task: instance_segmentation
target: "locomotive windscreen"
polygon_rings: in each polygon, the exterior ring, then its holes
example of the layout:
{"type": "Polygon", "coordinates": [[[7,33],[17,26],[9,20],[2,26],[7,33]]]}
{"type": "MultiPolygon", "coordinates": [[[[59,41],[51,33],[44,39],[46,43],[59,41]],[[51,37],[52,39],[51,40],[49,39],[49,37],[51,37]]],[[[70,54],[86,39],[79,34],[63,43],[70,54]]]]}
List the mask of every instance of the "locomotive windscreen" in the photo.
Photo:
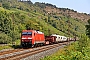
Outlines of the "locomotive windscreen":
{"type": "Polygon", "coordinates": [[[22,32],[22,35],[32,35],[32,32],[22,32]]]}

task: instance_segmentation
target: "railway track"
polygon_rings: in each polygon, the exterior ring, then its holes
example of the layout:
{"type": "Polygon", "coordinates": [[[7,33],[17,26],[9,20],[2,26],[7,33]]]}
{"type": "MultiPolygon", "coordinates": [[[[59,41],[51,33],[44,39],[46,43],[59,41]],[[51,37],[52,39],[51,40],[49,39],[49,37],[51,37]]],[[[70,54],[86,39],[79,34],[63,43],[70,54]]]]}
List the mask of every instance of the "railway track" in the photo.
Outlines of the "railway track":
{"type": "Polygon", "coordinates": [[[13,44],[0,44],[0,46],[6,46],[11,45],[13,44]]]}
{"type": "Polygon", "coordinates": [[[12,53],[15,52],[22,51],[24,49],[11,49],[13,50],[9,50],[0,52],[0,56],[6,54],[12,53]]]}
{"type": "Polygon", "coordinates": [[[13,50],[7,53],[5,52],[0,54],[0,60],[19,60],[32,55],[42,52],[47,50],[52,49],[56,47],[60,47],[59,46],[68,44],[68,42],[63,42],[65,43],[61,43],[52,45],[44,46],[36,48],[24,49],[23,49],[19,50],[21,49],[13,50]]]}

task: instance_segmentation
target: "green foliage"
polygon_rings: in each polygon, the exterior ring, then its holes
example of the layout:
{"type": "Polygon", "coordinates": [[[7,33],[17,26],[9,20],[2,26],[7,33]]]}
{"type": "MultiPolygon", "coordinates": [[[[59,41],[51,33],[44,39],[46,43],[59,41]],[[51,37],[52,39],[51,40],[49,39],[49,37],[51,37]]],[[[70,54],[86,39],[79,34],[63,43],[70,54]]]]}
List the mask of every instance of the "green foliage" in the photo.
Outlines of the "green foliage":
{"type": "Polygon", "coordinates": [[[0,22],[1,20],[0,25],[0,31],[5,32],[5,34],[6,34],[10,33],[11,27],[12,29],[11,24],[11,20],[9,16],[5,10],[5,12],[1,11],[0,12],[0,22]]]}
{"type": "Polygon", "coordinates": [[[2,4],[3,7],[7,9],[11,8],[10,7],[10,3],[6,2],[2,4]]]}
{"type": "Polygon", "coordinates": [[[6,43],[10,43],[12,39],[9,34],[11,33],[12,28],[12,24],[11,19],[9,15],[6,11],[0,11],[0,32],[4,32],[1,34],[0,35],[1,35],[1,39],[0,43],[6,43]],[[5,33],[5,34],[4,35],[4,33],[5,33]],[[5,42],[3,42],[3,41],[4,41],[5,42]]]}
{"type": "Polygon", "coordinates": [[[10,46],[0,46],[0,50],[7,49],[13,48],[10,46]]]}
{"type": "Polygon", "coordinates": [[[86,35],[82,35],[80,40],[73,43],[66,47],[62,49],[61,49],[54,54],[50,56],[47,56],[44,58],[40,60],[90,60],[90,40],[86,35]]]}
{"type": "Polygon", "coordinates": [[[16,40],[15,43],[16,41],[16,45],[20,45],[20,40],[16,40]]]}
{"type": "Polygon", "coordinates": [[[89,37],[90,37],[90,18],[88,21],[88,25],[86,25],[86,32],[89,37]]]}
{"type": "Polygon", "coordinates": [[[6,43],[6,44],[11,42],[12,40],[13,39],[9,36],[1,32],[0,35],[0,43],[6,43]]]}
{"type": "Polygon", "coordinates": [[[89,43],[89,39],[90,40],[86,35],[82,35],[80,39],[79,40],[79,44],[78,42],[79,48],[78,46],[79,50],[80,51],[82,52],[83,48],[84,48],[88,47],[89,43]]]}

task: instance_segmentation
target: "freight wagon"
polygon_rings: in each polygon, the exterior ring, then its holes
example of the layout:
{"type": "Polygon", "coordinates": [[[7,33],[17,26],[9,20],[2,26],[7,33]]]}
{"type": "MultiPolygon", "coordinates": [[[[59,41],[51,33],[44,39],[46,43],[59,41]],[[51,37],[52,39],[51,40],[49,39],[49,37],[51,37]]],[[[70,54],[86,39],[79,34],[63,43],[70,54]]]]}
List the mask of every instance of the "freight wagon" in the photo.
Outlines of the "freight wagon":
{"type": "Polygon", "coordinates": [[[52,36],[55,36],[56,38],[56,39],[57,44],[58,42],[62,42],[67,41],[67,37],[54,34],[50,35],[52,36]]]}
{"type": "Polygon", "coordinates": [[[48,44],[52,44],[56,42],[56,37],[54,36],[45,36],[45,44],[47,45],[48,44]]]}

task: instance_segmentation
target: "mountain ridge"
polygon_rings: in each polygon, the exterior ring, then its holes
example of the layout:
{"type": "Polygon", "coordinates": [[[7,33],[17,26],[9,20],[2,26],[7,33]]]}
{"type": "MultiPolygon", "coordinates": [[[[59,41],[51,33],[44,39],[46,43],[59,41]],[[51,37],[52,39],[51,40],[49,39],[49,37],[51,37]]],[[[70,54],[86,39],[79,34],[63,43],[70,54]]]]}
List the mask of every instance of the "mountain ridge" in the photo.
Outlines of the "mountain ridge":
{"type": "MultiPolygon", "coordinates": [[[[59,8],[54,5],[47,3],[43,3],[35,2],[35,4],[37,4],[46,5],[44,8],[45,11],[51,13],[56,13],[66,15],[76,19],[79,19],[83,21],[88,22],[86,21],[90,19],[90,14],[85,13],[81,13],[73,10],[74,9],[64,8],[59,8]]],[[[38,6],[39,6],[40,5],[38,5],[38,6]]]]}

